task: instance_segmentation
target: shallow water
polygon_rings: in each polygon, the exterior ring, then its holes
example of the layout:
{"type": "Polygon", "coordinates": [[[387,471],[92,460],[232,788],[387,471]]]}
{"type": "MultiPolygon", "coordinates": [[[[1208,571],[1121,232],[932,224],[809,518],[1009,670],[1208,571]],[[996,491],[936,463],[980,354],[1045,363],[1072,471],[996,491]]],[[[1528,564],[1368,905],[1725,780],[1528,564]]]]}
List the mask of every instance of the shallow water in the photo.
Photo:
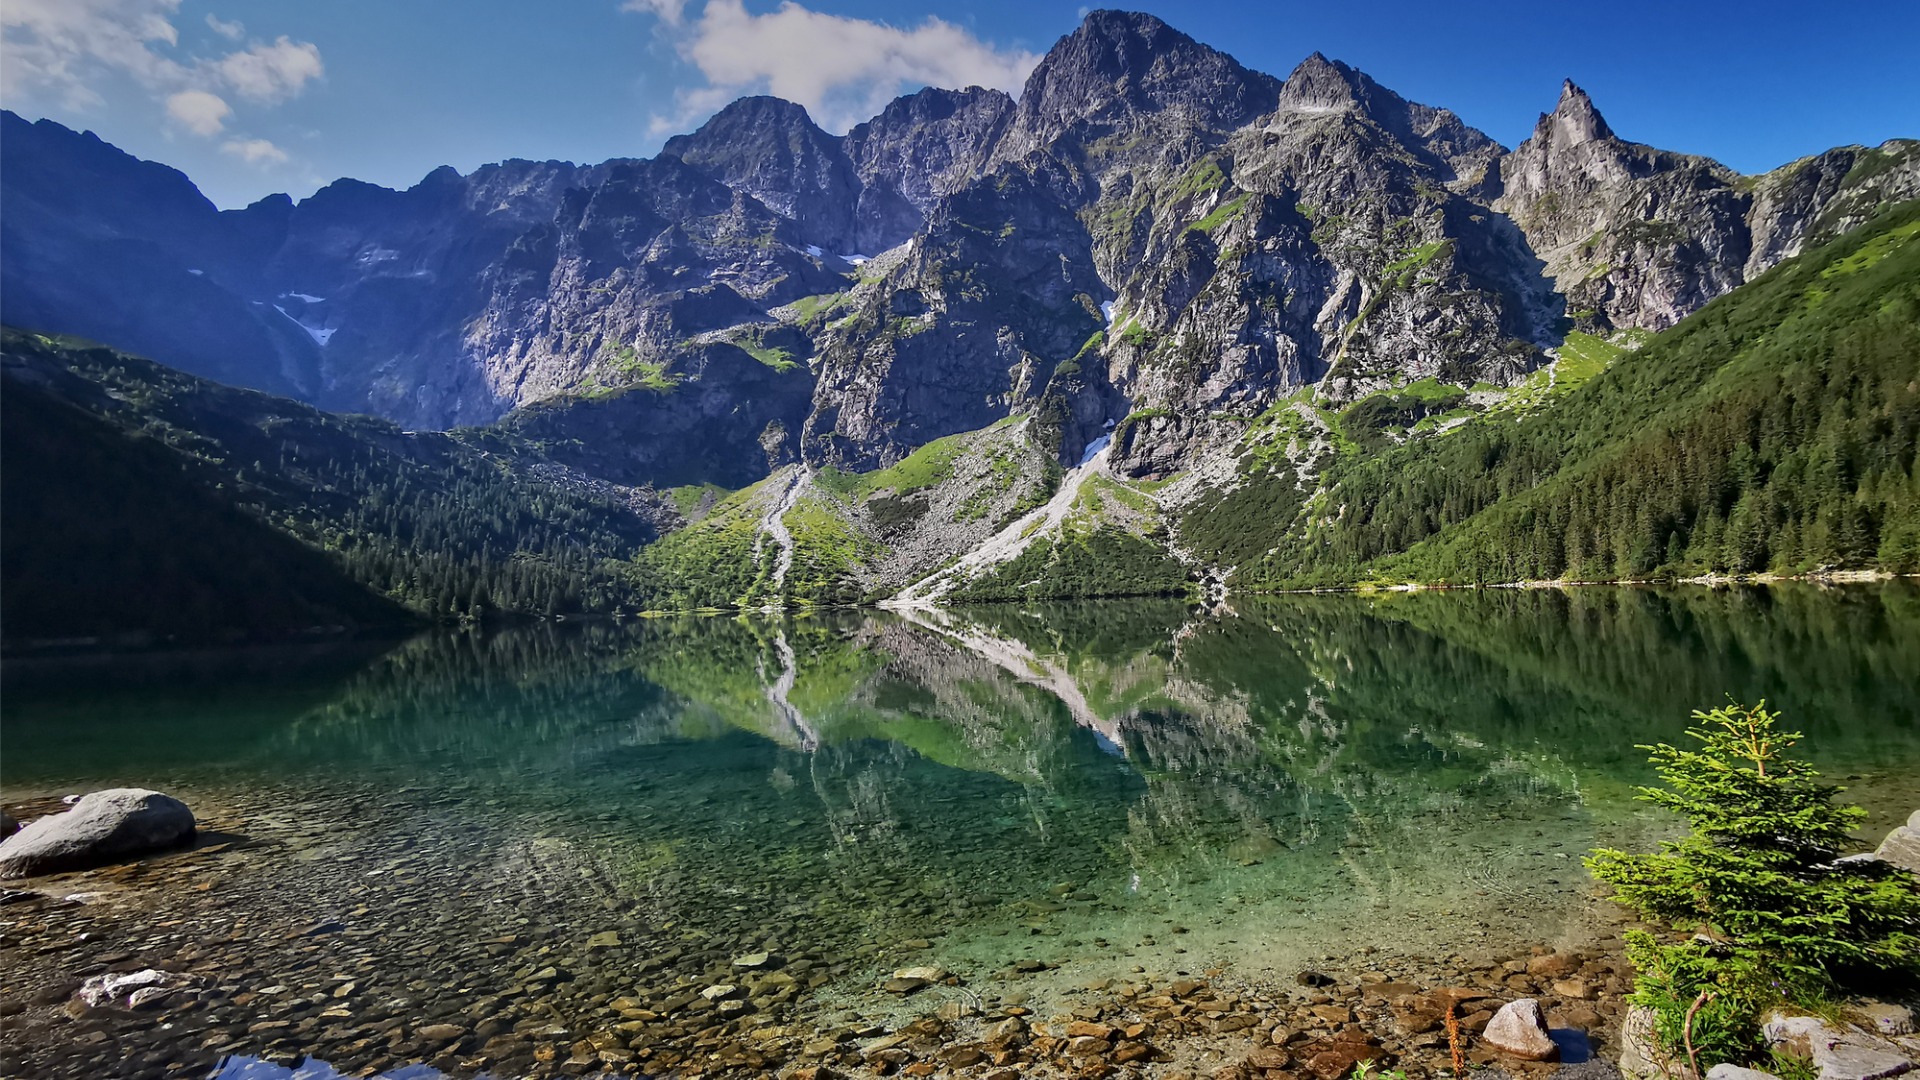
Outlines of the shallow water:
{"type": "MultiPolygon", "coordinates": [[[[575,906],[688,955],[655,975],[664,988],[708,980],[729,956],[764,950],[819,961],[782,1008],[852,1020],[925,1010],[943,986],[908,999],[875,988],[896,967],[934,964],[964,975],[975,996],[1016,965],[1050,965],[1017,991],[1041,1005],[1072,987],[1139,970],[1287,977],[1304,965],[1384,968],[1454,955],[1501,957],[1532,943],[1577,944],[1611,932],[1578,859],[1594,845],[1647,845],[1672,828],[1632,797],[1649,776],[1636,743],[1678,740],[1692,708],[1765,697],[1808,737],[1807,752],[1870,810],[1876,835],[1920,805],[1920,588],[1901,582],[1844,588],[1531,590],[1249,599],[1212,614],[1160,602],[981,608],[941,614],[825,613],[799,618],[694,618],[429,636],[398,644],[9,666],[3,785],[7,801],[129,782],[246,807],[244,831],[286,836],[258,857],[315,880],[306,902],[381,923],[385,908],[477,892],[521,921],[556,925],[577,968],[596,963],[575,906]],[[265,790],[278,805],[367,806],[368,831],[353,842],[258,805],[265,790]],[[321,870],[368,854],[391,861],[343,883],[333,895],[321,870]]],[[[446,920],[409,933],[409,955],[466,925],[446,920]]],[[[513,981],[503,970],[442,972],[454,982],[513,981]]]]}

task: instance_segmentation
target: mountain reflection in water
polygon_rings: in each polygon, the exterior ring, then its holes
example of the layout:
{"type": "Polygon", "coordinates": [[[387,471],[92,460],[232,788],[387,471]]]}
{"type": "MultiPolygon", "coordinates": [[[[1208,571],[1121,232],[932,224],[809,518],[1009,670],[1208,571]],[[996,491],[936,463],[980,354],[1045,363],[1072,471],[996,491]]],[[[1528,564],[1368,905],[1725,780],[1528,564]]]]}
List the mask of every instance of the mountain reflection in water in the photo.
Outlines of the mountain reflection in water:
{"type": "Polygon", "coordinates": [[[941,934],[936,959],[956,971],[1116,945],[1110,962],[1198,963],[1202,956],[1278,965],[1371,940],[1442,951],[1575,935],[1592,896],[1577,858],[1596,843],[1646,844],[1668,827],[1631,797],[1649,776],[1637,744],[1678,738],[1693,708],[1767,697],[1884,831],[1920,801],[1920,588],[1899,582],[1858,587],[1525,590],[1243,599],[1215,614],[1161,602],[989,607],[942,612],[824,611],[796,617],[680,618],[422,636],[341,669],[311,656],[282,658],[263,676],[198,672],[185,684],[42,664],[9,668],[8,786],[15,789],[130,782],[153,786],[372,784],[420,796],[436,818],[487,823],[514,838],[497,862],[524,876],[559,858],[592,864],[593,880],[693,927],[727,935],[756,920],[790,920],[835,949],[875,951],[899,937],[941,934]]]}

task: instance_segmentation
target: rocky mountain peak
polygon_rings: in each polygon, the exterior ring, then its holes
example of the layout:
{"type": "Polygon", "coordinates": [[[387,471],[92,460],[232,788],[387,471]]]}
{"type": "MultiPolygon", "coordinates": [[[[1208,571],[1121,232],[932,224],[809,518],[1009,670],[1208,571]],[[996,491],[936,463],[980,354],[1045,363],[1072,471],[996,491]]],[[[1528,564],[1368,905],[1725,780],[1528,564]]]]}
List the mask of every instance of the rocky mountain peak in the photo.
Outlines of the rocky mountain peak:
{"type": "Polygon", "coordinates": [[[773,95],[752,95],[737,99],[718,110],[693,133],[672,136],[666,143],[667,152],[684,158],[686,153],[709,147],[722,135],[763,127],[784,130],[792,129],[817,131],[825,137],[803,105],[773,95]]]}
{"type": "Polygon", "coordinates": [[[1069,38],[1106,42],[1115,47],[1130,48],[1137,44],[1145,44],[1151,47],[1175,41],[1192,44],[1191,39],[1152,14],[1114,9],[1100,9],[1088,13],[1069,38]]]}
{"type": "Polygon", "coordinates": [[[984,104],[991,109],[1011,105],[1012,99],[1004,92],[972,85],[964,89],[949,89],[930,86],[894,99],[875,117],[856,126],[849,134],[849,140],[884,128],[916,123],[934,123],[951,118],[955,113],[984,104]]]}
{"type": "Polygon", "coordinates": [[[1364,76],[1346,64],[1330,60],[1317,50],[1298,65],[1285,81],[1279,99],[1279,107],[1284,110],[1307,112],[1331,112],[1351,110],[1359,106],[1364,76]]]}
{"type": "Polygon", "coordinates": [[[673,136],[664,144],[662,152],[703,170],[739,170],[759,155],[770,153],[788,159],[839,157],[840,140],[819,128],[803,106],[784,99],[765,95],[740,98],[718,111],[693,133],[673,136]]]}
{"type": "Polygon", "coordinates": [[[1044,99],[1063,85],[1090,88],[1143,80],[1158,66],[1178,69],[1205,64],[1206,55],[1214,52],[1149,14],[1103,10],[1090,13],[1076,30],[1056,43],[1029,77],[1023,103],[1033,99],[1036,88],[1044,99]]]}
{"type": "Polygon", "coordinates": [[[852,128],[843,144],[863,187],[854,220],[853,247],[870,253],[893,247],[918,230],[940,196],[977,175],[1016,109],[1013,99],[1003,92],[974,86],[960,91],[929,87],[894,100],[872,119],[852,128]]]}
{"type": "Polygon", "coordinates": [[[1254,71],[1147,14],[1106,10],[1091,12],[1074,32],[1058,41],[1030,75],[1020,99],[1016,119],[996,159],[1017,159],[1083,124],[1117,128],[1144,117],[1171,114],[1196,133],[1229,131],[1271,111],[1278,99],[1279,81],[1254,71]]]}
{"type": "Polygon", "coordinates": [[[858,185],[841,139],[828,134],[816,125],[803,106],[777,97],[757,96],[738,99],[714,115],[694,133],[668,139],[662,155],[675,157],[730,187],[748,193],[776,212],[800,225],[803,236],[818,244],[838,246],[847,242],[851,209],[858,185]]]}
{"type": "Polygon", "coordinates": [[[1535,131],[1535,139],[1550,141],[1554,147],[1564,149],[1590,142],[1608,140],[1615,137],[1586,92],[1569,79],[1564,81],[1560,97],[1553,112],[1543,115],[1535,131]]]}

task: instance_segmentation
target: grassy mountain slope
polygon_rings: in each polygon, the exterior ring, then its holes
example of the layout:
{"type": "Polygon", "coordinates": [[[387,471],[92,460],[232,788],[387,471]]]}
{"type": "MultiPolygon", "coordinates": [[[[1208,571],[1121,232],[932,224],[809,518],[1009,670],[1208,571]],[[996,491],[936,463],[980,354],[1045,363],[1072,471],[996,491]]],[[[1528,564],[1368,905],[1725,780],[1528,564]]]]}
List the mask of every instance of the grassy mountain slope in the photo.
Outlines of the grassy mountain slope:
{"type": "Polygon", "coordinates": [[[210,634],[369,618],[400,606],[427,618],[610,611],[646,606],[627,560],[656,534],[642,493],[587,479],[530,454],[513,439],[491,432],[411,433],[383,420],[331,414],[258,392],[233,389],[87,343],[8,331],[0,345],[10,417],[5,431],[8,636],[195,629],[210,634]],[[212,594],[269,594],[283,586],[294,592],[248,615],[241,599],[220,607],[212,594]],[[73,583],[95,566],[114,568],[112,593],[73,583]],[[200,596],[195,617],[173,616],[174,589],[200,596]],[[354,582],[374,607],[354,606],[337,589],[354,582]],[[53,584],[55,567],[65,567],[67,585],[53,584]],[[182,581],[180,567],[200,567],[182,581]]]}
{"type": "MultiPolygon", "coordinates": [[[[1529,409],[1492,409],[1449,431],[1373,450],[1349,444],[1333,451],[1313,492],[1278,500],[1265,554],[1240,565],[1233,582],[1251,588],[1329,586],[1378,581],[1484,582],[1541,579],[1589,580],[1851,568],[1920,572],[1920,480],[1915,471],[1920,422],[1920,204],[1909,203],[1833,243],[1809,252],[1705,308],[1572,390],[1529,409]]],[[[1204,511],[1185,523],[1188,530],[1226,535],[1257,523],[1212,521],[1204,511]]]]}

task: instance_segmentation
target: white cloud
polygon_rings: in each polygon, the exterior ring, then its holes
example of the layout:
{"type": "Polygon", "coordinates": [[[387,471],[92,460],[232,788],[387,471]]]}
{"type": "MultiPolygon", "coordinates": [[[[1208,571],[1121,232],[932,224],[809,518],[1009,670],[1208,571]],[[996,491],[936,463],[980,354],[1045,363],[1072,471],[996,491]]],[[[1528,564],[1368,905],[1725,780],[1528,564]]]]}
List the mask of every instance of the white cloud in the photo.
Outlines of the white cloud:
{"type": "MultiPolygon", "coordinates": [[[[840,132],[878,112],[890,99],[921,85],[961,88],[975,84],[1016,92],[1040,57],[1028,51],[996,48],[956,25],[931,17],[911,28],[817,12],[788,0],[772,13],[748,14],[742,0],[708,0],[696,22],[679,32],[678,51],[700,71],[709,84],[677,95],[678,116],[654,118],[655,130],[684,124],[743,94],[765,92],[803,104],[824,128],[840,132]]],[[[682,6],[674,0],[628,0],[627,10],[682,6]]]]}
{"type": "Polygon", "coordinates": [[[324,75],[324,67],[318,48],[311,43],[295,42],[283,35],[271,44],[259,43],[221,58],[212,65],[220,79],[243,97],[256,102],[276,102],[298,95],[307,82],[324,75]]]}
{"type": "Polygon", "coordinates": [[[148,86],[185,83],[188,69],[157,49],[176,45],[179,37],[171,21],[180,0],[9,0],[0,6],[0,93],[10,104],[29,90],[43,90],[72,109],[92,108],[104,102],[92,83],[105,72],[125,72],[148,86]]]}
{"type": "Polygon", "coordinates": [[[289,155],[267,139],[253,138],[228,140],[221,145],[222,152],[235,156],[250,164],[265,166],[283,164],[289,160],[289,155]]]}
{"type": "MultiPolygon", "coordinates": [[[[20,107],[22,97],[78,112],[104,106],[104,88],[128,78],[164,109],[171,122],[205,138],[220,134],[233,111],[221,92],[230,91],[250,102],[269,105],[293,97],[325,72],[318,47],[284,37],[221,54],[201,55],[183,54],[175,24],[182,0],[5,0],[0,3],[0,96],[9,107],[20,107]]],[[[223,36],[237,41],[245,27],[208,16],[208,25],[223,36]]]]}
{"type": "Polygon", "coordinates": [[[245,29],[243,24],[237,20],[229,22],[221,20],[211,12],[206,15],[206,24],[216,33],[230,40],[237,41],[245,37],[245,29]]]}
{"type": "Polygon", "coordinates": [[[670,26],[679,26],[683,20],[686,0],[624,0],[620,7],[621,11],[655,15],[670,26]]]}
{"type": "Polygon", "coordinates": [[[205,137],[216,135],[224,128],[224,122],[232,113],[231,107],[218,95],[202,90],[187,90],[172,94],[166,99],[165,106],[170,118],[193,133],[205,137]]]}

